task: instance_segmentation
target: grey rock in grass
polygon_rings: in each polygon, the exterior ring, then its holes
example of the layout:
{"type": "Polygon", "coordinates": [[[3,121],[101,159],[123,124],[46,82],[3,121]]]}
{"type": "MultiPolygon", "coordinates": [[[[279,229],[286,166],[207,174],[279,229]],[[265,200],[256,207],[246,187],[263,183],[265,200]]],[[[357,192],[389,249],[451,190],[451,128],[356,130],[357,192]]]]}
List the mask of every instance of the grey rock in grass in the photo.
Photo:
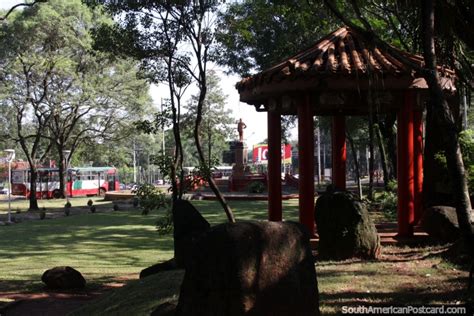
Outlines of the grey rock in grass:
{"type": "Polygon", "coordinates": [[[241,221],[243,222],[221,224],[212,228],[200,238],[194,241],[193,246],[192,259],[186,269],[180,292],[179,300],[175,316],[192,315],[201,316],[225,315],[229,316],[246,315],[268,315],[277,316],[290,315],[309,316],[319,315],[319,303],[316,273],[309,240],[309,234],[301,224],[288,222],[275,222],[241,221]]]}
{"type": "Polygon", "coordinates": [[[86,280],[85,279],[80,272],[73,268],[68,266],[58,266],[60,267],[55,267],[44,272],[41,279],[46,285],[49,289],[69,289],[84,288],[86,284],[86,280]]]}
{"type": "Polygon", "coordinates": [[[199,212],[189,201],[183,200],[178,200],[173,203],[172,213],[173,211],[173,226],[174,248],[176,264],[178,268],[184,268],[189,263],[193,245],[193,241],[199,237],[210,229],[210,225],[199,212]]]}
{"type": "Polygon", "coordinates": [[[315,219],[319,236],[318,250],[319,258],[333,260],[342,260],[355,257],[366,259],[374,259],[378,257],[380,253],[380,239],[377,233],[376,228],[369,215],[366,205],[354,195],[345,191],[341,191],[331,192],[329,191],[320,196],[317,200],[315,208],[315,219]]]}

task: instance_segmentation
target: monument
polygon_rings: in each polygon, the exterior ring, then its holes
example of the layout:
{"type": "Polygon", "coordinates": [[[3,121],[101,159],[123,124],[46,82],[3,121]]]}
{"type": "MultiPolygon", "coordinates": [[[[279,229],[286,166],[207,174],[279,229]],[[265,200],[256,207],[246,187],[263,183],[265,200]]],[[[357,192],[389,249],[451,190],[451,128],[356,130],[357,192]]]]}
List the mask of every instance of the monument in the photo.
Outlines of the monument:
{"type": "Polygon", "coordinates": [[[233,167],[233,177],[240,177],[244,176],[245,172],[245,168],[247,164],[247,147],[244,142],[243,133],[244,135],[244,130],[247,126],[240,118],[237,124],[237,129],[239,136],[239,141],[235,145],[235,163],[233,167]]]}
{"type": "Polygon", "coordinates": [[[229,191],[243,191],[248,189],[250,183],[256,181],[261,182],[266,186],[266,179],[264,175],[260,174],[253,174],[251,173],[247,164],[248,150],[246,145],[244,141],[244,129],[248,126],[240,118],[237,124],[237,129],[239,137],[238,141],[234,141],[235,146],[234,157],[234,163],[232,171],[232,175],[229,182],[229,191]]]}

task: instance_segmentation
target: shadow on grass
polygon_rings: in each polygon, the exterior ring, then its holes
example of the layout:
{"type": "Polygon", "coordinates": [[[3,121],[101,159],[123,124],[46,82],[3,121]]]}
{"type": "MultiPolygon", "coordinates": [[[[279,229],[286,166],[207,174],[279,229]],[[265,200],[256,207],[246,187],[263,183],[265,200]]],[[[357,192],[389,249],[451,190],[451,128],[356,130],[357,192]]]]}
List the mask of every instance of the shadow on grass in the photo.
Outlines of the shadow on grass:
{"type": "Polygon", "coordinates": [[[440,304],[440,302],[451,302],[446,305],[455,305],[460,299],[468,302],[459,306],[467,306],[471,310],[474,308],[472,300],[469,302],[469,298],[473,293],[468,293],[460,289],[434,292],[429,291],[417,290],[406,288],[400,288],[395,291],[380,293],[382,292],[369,293],[365,292],[349,291],[334,293],[320,293],[320,301],[325,315],[340,315],[343,306],[354,307],[364,305],[369,306],[406,306],[410,305],[414,306],[440,304]]]}

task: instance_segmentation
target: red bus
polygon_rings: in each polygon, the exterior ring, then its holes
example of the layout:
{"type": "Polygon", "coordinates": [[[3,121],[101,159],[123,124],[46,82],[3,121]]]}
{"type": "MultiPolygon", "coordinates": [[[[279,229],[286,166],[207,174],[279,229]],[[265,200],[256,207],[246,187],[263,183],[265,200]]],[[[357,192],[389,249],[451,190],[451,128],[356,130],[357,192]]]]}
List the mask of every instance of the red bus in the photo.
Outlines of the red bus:
{"type": "MultiPolygon", "coordinates": [[[[79,168],[68,168],[66,185],[67,195],[71,197],[76,196],[82,196],[103,195],[108,191],[116,191],[119,187],[119,182],[117,170],[113,167],[83,167],[79,168]]],[[[59,168],[37,168],[38,176],[36,186],[37,193],[37,198],[59,198],[63,195],[59,188],[59,168]]],[[[12,171],[12,195],[21,195],[29,197],[30,193],[30,169],[17,169],[12,171]]]]}

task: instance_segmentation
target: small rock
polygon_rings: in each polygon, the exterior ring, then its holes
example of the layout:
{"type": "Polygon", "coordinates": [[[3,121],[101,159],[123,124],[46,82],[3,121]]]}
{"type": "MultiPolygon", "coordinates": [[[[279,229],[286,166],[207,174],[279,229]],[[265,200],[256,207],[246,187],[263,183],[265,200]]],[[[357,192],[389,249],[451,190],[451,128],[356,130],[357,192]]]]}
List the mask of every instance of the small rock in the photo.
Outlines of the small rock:
{"type": "Polygon", "coordinates": [[[46,285],[48,288],[55,289],[63,289],[84,288],[86,284],[86,281],[80,272],[73,268],[68,266],[62,266],[58,267],[55,267],[44,272],[41,279],[46,285]]]}

